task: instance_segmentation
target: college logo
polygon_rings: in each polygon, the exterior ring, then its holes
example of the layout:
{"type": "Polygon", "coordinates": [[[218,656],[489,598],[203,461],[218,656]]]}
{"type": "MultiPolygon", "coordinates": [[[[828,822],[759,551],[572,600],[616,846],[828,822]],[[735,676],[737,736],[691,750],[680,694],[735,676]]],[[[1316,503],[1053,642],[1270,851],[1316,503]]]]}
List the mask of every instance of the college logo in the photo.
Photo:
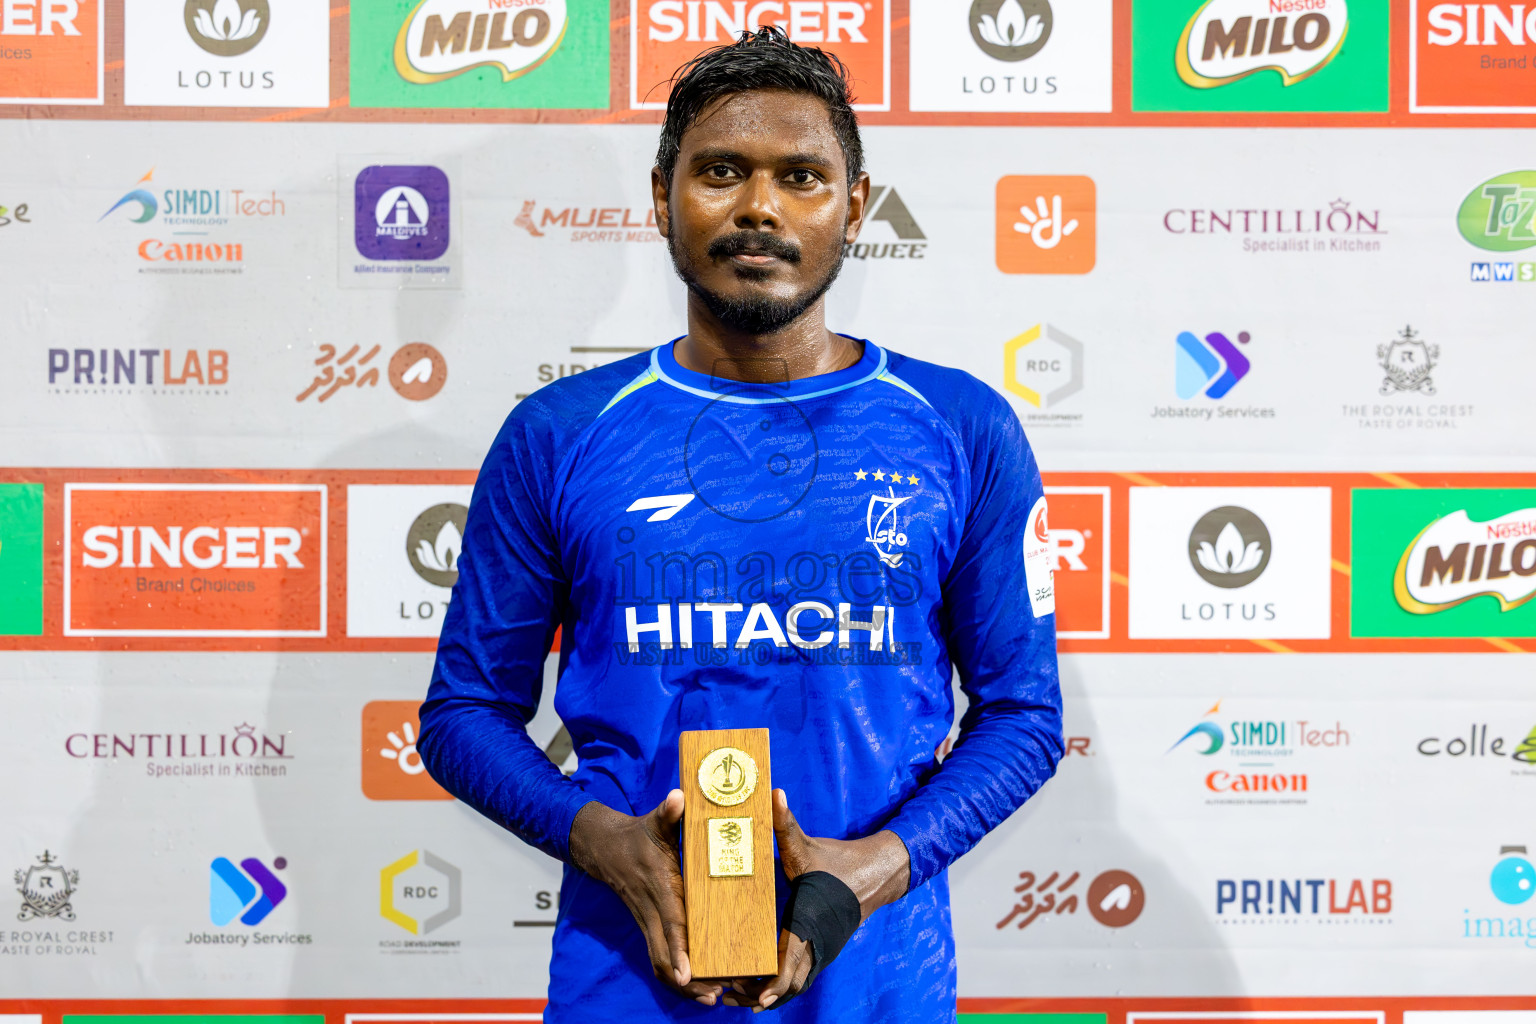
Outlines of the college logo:
{"type": "Polygon", "coordinates": [[[589,3],[570,3],[566,0],[377,0],[351,9],[351,63],[352,105],[368,107],[509,108],[604,108],[608,107],[609,12],[589,3]]]}
{"type": "MultiPolygon", "coordinates": [[[[1084,380],[1084,349],[1082,343],[1052,325],[1036,324],[1004,345],[1004,384],[1009,392],[1022,398],[1036,409],[1054,409],[1064,400],[1082,391],[1084,380]]],[[[1083,416],[1054,414],[1048,417],[1029,415],[1026,422],[1046,421],[1044,425],[1063,425],[1080,422],[1083,416]]]]}
{"type": "Polygon", "coordinates": [[[1175,60],[1180,78],[1193,88],[1214,88],[1263,71],[1275,71],[1284,86],[1290,86],[1321,70],[1338,55],[1348,29],[1348,11],[1345,0],[1311,0],[1302,4],[1274,4],[1264,0],[1207,0],[1188,21],[1180,38],[1175,60]],[[1279,10],[1306,10],[1295,15],[1272,14],[1279,10]]]}
{"type": "MultiPolygon", "coordinates": [[[[1175,338],[1175,384],[1177,396],[1186,401],[1200,395],[1215,400],[1223,399],[1251,370],[1251,362],[1223,332],[1210,332],[1202,339],[1185,330],[1175,338]]],[[[1252,338],[1248,332],[1243,331],[1236,334],[1236,342],[1246,346],[1252,338]]]]}
{"type": "Polygon", "coordinates": [[[323,485],[125,484],[70,483],[64,487],[64,634],[68,636],[321,637],[326,636],[326,490],[323,485]]]}
{"type": "Polygon", "coordinates": [[[1330,635],[1331,491],[1316,487],[1133,487],[1130,492],[1129,628],[1131,638],[1326,638],[1330,635]]]}
{"type": "MultiPolygon", "coordinates": [[[[1079,871],[1064,872],[1054,871],[1040,876],[1030,870],[1018,874],[1020,884],[1013,887],[1015,902],[1006,915],[994,925],[999,931],[1011,924],[1022,931],[1041,917],[1075,915],[1081,907],[1078,885],[1083,876],[1079,871]]],[[[1135,923],[1145,907],[1145,889],[1136,876],[1124,870],[1108,870],[1094,877],[1081,895],[1093,920],[1106,927],[1118,929],[1135,923]]]]}
{"type": "Polygon", "coordinates": [[[1513,252],[1536,246],[1536,171],[1514,171],[1497,176],[1475,187],[1462,203],[1458,211],[1458,229],[1465,240],[1482,249],[1498,252],[1513,252]]]}
{"type": "MultiPolygon", "coordinates": [[[[289,890],[263,862],[255,858],[245,858],[237,866],[227,858],[217,857],[210,864],[209,916],[213,924],[221,927],[226,926],[238,918],[241,924],[254,927],[264,921],[287,896],[289,890]]],[[[272,869],[283,870],[287,865],[286,858],[278,857],[272,861],[272,869]]]]}
{"type": "Polygon", "coordinates": [[[1190,564],[1204,581],[1226,590],[1244,587],[1258,579],[1270,562],[1271,537],[1262,520],[1247,509],[1234,506],[1225,506],[1208,512],[1195,523],[1188,540],[1190,564]]]}
{"type": "Polygon", "coordinates": [[[36,858],[37,864],[14,872],[14,880],[23,901],[16,919],[23,922],[44,918],[74,921],[76,916],[71,902],[79,882],[79,871],[67,869],[58,863],[58,859],[46,851],[36,858]]]}
{"type": "Polygon", "coordinates": [[[1102,487],[1052,487],[1045,488],[1050,510],[1048,533],[1058,637],[1065,639],[1107,639],[1109,635],[1109,592],[1110,578],[1107,556],[1109,549],[1109,489],[1102,487]]]}
{"type": "Polygon", "coordinates": [[[43,484],[0,484],[0,578],[6,582],[0,589],[0,635],[19,636],[37,636],[42,634],[43,544],[43,484]]]}
{"type": "Polygon", "coordinates": [[[185,0],[184,19],[188,35],[200,48],[216,56],[225,57],[239,56],[255,48],[267,34],[270,17],[268,0],[185,0]]]}
{"type": "Polygon", "coordinates": [[[124,91],[128,105],[195,106],[325,107],[329,99],[330,12],[324,0],[182,0],[124,0],[124,91]]]}
{"type": "Polygon", "coordinates": [[[1507,740],[1501,736],[1489,739],[1489,727],[1486,723],[1470,725],[1467,736],[1454,736],[1448,739],[1437,736],[1425,738],[1417,744],[1416,749],[1421,756],[1477,759],[1487,757],[1507,757],[1522,765],[1536,766],[1536,727],[1531,728],[1523,740],[1517,742],[1512,750],[1506,751],[1507,740]]]}
{"type": "Polygon", "coordinates": [[[31,224],[29,212],[29,204],[21,203],[12,208],[0,204],[0,229],[14,223],[25,224],[31,224]]]}
{"type": "Polygon", "coordinates": [[[428,934],[459,917],[462,906],[462,874],[459,868],[426,850],[416,850],[382,869],[380,873],[380,915],[415,936],[428,934]]]}
{"type": "Polygon", "coordinates": [[[1439,346],[1426,344],[1409,326],[1391,343],[1378,345],[1377,358],[1386,375],[1380,384],[1379,394],[1384,395],[1406,392],[1419,392],[1432,397],[1436,392],[1431,374],[1439,355],[1439,346]]]}
{"type": "Polygon", "coordinates": [[[103,41],[101,0],[8,0],[0,5],[0,103],[99,104],[103,102],[103,41]]]}
{"type": "Polygon", "coordinates": [[[442,256],[449,246],[449,181],[439,168],[428,166],[373,166],[365,169],[357,176],[355,184],[355,235],[357,251],[366,258],[374,260],[433,260],[442,256]]]}
{"type": "Polygon", "coordinates": [[[355,485],[348,487],[348,634],[352,636],[436,638],[458,576],[458,559],[462,548],[472,487],[468,485],[355,485]]]}
{"type": "Polygon", "coordinates": [[[866,232],[873,230],[871,225],[876,222],[882,223],[888,237],[893,237],[898,241],[885,243],[859,241],[845,246],[845,256],[857,259],[923,259],[927,246],[926,235],[896,190],[890,186],[874,185],[871,189],[864,220],[866,232]]]}
{"type": "Polygon", "coordinates": [[[1410,57],[1410,109],[1414,112],[1453,113],[1536,113],[1536,95],[1528,86],[1536,43],[1536,8],[1507,2],[1489,3],[1445,3],[1434,0],[1411,0],[1412,35],[1410,57]]]}
{"type": "Polygon", "coordinates": [[[996,264],[1003,273],[1083,274],[1092,270],[1096,261],[1096,186],[1091,178],[1084,176],[1031,176],[1013,175],[1000,178],[996,190],[996,264]]]}
{"type": "Polygon", "coordinates": [[[362,710],[362,762],[361,785],[364,795],[370,800],[452,800],[452,796],[435,783],[427,773],[416,747],[419,730],[419,701],[372,701],[362,710]]]}
{"type": "Polygon", "coordinates": [[[675,70],[707,49],[735,41],[742,33],[773,25],[782,28],[793,42],[819,47],[836,55],[851,71],[857,110],[887,110],[890,105],[889,0],[761,0],[747,5],[736,0],[631,0],[631,108],[664,110],[675,70]]]}

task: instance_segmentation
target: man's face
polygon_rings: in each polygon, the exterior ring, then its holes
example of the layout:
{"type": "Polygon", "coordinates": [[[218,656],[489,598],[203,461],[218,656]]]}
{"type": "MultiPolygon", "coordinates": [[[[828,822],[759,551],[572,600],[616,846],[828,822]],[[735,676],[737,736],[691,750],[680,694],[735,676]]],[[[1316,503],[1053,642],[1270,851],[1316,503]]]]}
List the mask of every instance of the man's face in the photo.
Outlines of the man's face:
{"type": "Polygon", "coordinates": [[[845,159],[824,103],[815,97],[773,90],[732,94],[709,106],[682,138],[680,154],[671,182],[652,172],[658,220],[680,276],[726,327],[752,334],[770,334],[790,324],[826,292],[840,269],[844,245],[857,239],[868,191],[868,176],[862,177],[850,196],[845,159]]]}

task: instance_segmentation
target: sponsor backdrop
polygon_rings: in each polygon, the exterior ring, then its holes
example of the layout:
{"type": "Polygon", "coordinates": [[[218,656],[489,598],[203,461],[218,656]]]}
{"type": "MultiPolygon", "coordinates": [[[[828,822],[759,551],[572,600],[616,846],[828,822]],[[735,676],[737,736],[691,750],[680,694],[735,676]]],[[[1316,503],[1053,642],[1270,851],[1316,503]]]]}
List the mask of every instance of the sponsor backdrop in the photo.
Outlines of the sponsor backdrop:
{"type": "MultiPolygon", "coordinates": [[[[373,0],[0,0],[0,322],[8,371],[0,381],[0,709],[11,729],[0,753],[0,866],[14,881],[0,910],[0,1024],[146,1024],[225,1015],[231,1024],[393,1024],[538,1020],[560,870],[455,801],[422,771],[415,718],[450,595],[476,467],[508,409],[540,387],[677,337],[685,315],[647,195],[659,113],[675,66],[743,28],[772,23],[841,55],[856,76],[873,182],[871,217],[830,299],[835,328],[970,371],[1008,397],[1045,467],[1049,509],[1032,530],[1054,570],[1068,741],[1058,778],[952,871],[963,1018],[1062,1024],[1326,1021],[1356,1024],[1536,1024],[1536,689],[1536,448],[1531,427],[1529,331],[1536,281],[1536,14],[1528,5],[1399,0],[373,0]]],[[[576,758],[547,697],[558,685],[552,662],[532,736],[568,771],[576,758]]],[[[861,513],[841,557],[872,543],[861,513]]]]}

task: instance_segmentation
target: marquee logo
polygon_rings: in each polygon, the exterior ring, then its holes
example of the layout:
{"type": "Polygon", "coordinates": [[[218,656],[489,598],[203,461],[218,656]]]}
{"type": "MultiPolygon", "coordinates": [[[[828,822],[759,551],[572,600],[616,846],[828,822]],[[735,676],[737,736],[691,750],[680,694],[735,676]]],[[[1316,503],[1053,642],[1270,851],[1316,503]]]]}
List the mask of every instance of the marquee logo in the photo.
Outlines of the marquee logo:
{"type": "MultiPolygon", "coordinates": [[[[1206,333],[1203,341],[1193,333],[1186,331],[1177,335],[1175,353],[1175,381],[1177,396],[1186,401],[1199,395],[1216,400],[1224,398],[1251,370],[1251,362],[1223,332],[1206,333]]],[[[1236,335],[1236,342],[1245,345],[1251,341],[1251,335],[1244,330],[1236,335]]]]}
{"type": "Polygon", "coordinates": [[[450,229],[448,177],[441,169],[430,166],[376,166],[366,168],[358,174],[355,184],[355,240],[358,253],[370,260],[435,260],[448,250],[450,229]]]}
{"type": "Polygon", "coordinates": [[[65,484],[64,633],[69,636],[316,637],[326,636],[326,493],[324,485],[120,484],[65,484]]]}
{"type": "Polygon", "coordinates": [[[883,225],[888,238],[893,236],[897,241],[893,242],[858,241],[845,246],[845,256],[856,259],[924,259],[927,246],[927,237],[908,207],[894,187],[872,184],[865,217],[865,231],[873,231],[872,225],[877,222],[883,225]]]}
{"type": "Polygon", "coordinates": [[[5,0],[0,3],[0,103],[101,104],[103,95],[103,40],[101,0],[5,0]]]}
{"type": "Polygon", "coordinates": [[[1047,0],[979,0],[974,0],[970,12],[970,29],[976,45],[990,57],[1009,62],[1023,61],[1035,55],[1049,43],[1053,21],[1052,8],[1047,0]]]}
{"type": "Polygon", "coordinates": [[[188,36],[202,49],[215,56],[226,57],[239,56],[255,48],[267,34],[270,19],[269,0],[185,0],[184,17],[188,36]]]}
{"type": "Polygon", "coordinates": [[[1461,204],[1457,218],[1458,229],[1465,240],[1482,249],[1499,252],[1519,251],[1536,245],[1536,171],[1527,170],[1506,173],[1490,179],[1474,188],[1461,204]]]}
{"type": "Polygon", "coordinates": [[[1188,20],[1180,39],[1175,61],[1180,79],[1194,88],[1215,88],[1266,70],[1277,72],[1284,86],[1290,86],[1321,70],[1339,54],[1349,27],[1346,0],[1293,0],[1278,3],[1273,0],[1209,0],[1188,20]],[[1291,11],[1295,14],[1280,14],[1275,11],[1291,11]]]}
{"type": "Polygon", "coordinates": [[[405,81],[429,85],[458,76],[478,67],[496,68],[505,82],[526,74],[545,62],[559,48],[565,36],[568,20],[566,0],[522,0],[514,6],[502,0],[422,0],[401,25],[393,51],[394,68],[405,81]]]}
{"type": "MultiPolygon", "coordinates": [[[[263,862],[256,858],[244,858],[238,867],[227,858],[217,857],[210,864],[209,916],[213,924],[221,927],[226,926],[238,918],[241,924],[254,927],[264,921],[287,896],[288,888],[263,862]]],[[[272,861],[272,869],[283,870],[287,865],[286,858],[278,857],[272,861]]]]}
{"type": "Polygon", "coordinates": [[[735,41],[741,33],[776,24],[796,43],[815,46],[833,52],[850,68],[857,110],[889,110],[890,48],[889,40],[890,0],[757,0],[751,4],[733,0],[631,0],[631,107],[635,109],[665,109],[674,70],[709,48],[735,41]]]}
{"type": "Polygon", "coordinates": [[[1517,608],[1536,596],[1536,508],[1524,508],[1487,521],[1472,520],[1464,509],[1432,521],[1404,551],[1393,580],[1393,594],[1403,610],[1420,616],[1437,613],[1482,596],[1495,598],[1502,613],[1517,608]]]}
{"type": "Polygon", "coordinates": [[[1447,3],[1434,0],[1412,0],[1410,64],[1410,111],[1437,113],[1503,113],[1536,112],[1536,95],[1528,80],[1536,63],[1536,8],[1523,3],[1447,3]]]}

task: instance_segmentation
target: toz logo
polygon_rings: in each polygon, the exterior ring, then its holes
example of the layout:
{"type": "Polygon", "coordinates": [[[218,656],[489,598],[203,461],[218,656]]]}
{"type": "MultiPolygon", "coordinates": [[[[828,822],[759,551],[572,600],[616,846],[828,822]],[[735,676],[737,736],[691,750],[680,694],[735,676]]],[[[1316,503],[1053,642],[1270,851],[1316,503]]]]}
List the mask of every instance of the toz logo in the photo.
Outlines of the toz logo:
{"type": "MultiPolygon", "coordinates": [[[[1188,400],[1202,393],[1208,398],[1219,400],[1250,372],[1250,360],[1221,332],[1207,333],[1203,340],[1187,330],[1178,335],[1176,341],[1176,392],[1181,399],[1188,400]]],[[[1245,345],[1251,341],[1251,335],[1245,331],[1237,334],[1237,343],[1245,345]]]]}
{"type": "MultiPolygon", "coordinates": [[[[244,858],[238,867],[227,858],[218,857],[210,864],[210,889],[209,912],[212,923],[222,928],[236,919],[248,926],[259,925],[286,897],[289,889],[257,858],[244,858]]],[[[283,870],[287,865],[286,858],[278,857],[271,862],[274,869],[283,870]]]]}
{"type": "Polygon", "coordinates": [[[1527,170],[1507,173],[1492,178],[1477,186],[1463,201],[1458,211],[1458,229],[1465,240],[1482,249],[1499,252],[1519,251],[1536,245],[1536,171],[1527,170]]]}

